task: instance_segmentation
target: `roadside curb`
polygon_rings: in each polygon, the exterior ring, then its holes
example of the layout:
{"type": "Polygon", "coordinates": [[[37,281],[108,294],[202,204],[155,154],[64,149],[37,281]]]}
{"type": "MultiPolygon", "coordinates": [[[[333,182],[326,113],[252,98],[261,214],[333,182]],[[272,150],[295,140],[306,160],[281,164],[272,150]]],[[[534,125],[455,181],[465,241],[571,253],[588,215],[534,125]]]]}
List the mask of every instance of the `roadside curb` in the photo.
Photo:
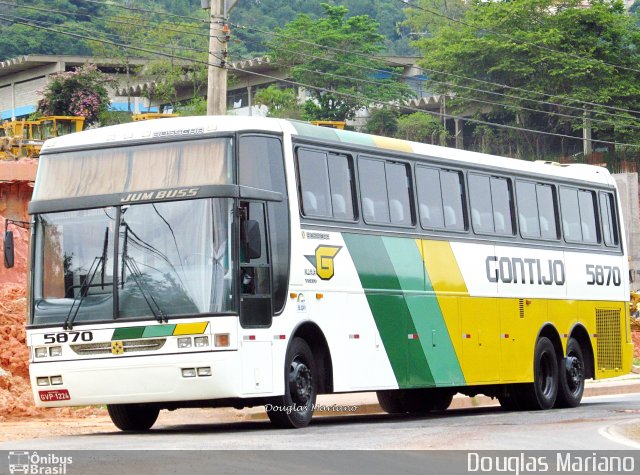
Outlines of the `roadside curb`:
{"type": "MultiPolygon", "coordinates": [[[[321,407],[314,412],[314,416],[324,417],[331,416],[357,415],[378,414],[385,413],[377,402],[358,403],[357,400],[362,398],[362,393],[355,393],[352,404],[345,403],[346,399],[339,402],[327,404],[317,404],[321,407]],[[340,410],[346,406],[350,407],[349,410],[340,410]]],[[[640,393],[640,380],[637,382],[611,385],[606,383],[601,386],[591,385],[586,387],[584,393],[584,397],[621,394],[640,393]]],[[[497,399],[482,395],[471,397],[460,395],[456,395],[448,409],[462,409],[478,407],[483,407],[500,406],[497,399]]],[[[245,419],[250,420],[263,420],[267,419],[266,413],[262,410],[253,409],[250,413],[246,414],[245,419]]],[[[368,399],[375,399],[375,393],[364,393],[368,399]]],[[[341,394],[341,398],[347,396],[341,394]]],[[[324,396],[329,398],[332,396],[324,396]]]]}

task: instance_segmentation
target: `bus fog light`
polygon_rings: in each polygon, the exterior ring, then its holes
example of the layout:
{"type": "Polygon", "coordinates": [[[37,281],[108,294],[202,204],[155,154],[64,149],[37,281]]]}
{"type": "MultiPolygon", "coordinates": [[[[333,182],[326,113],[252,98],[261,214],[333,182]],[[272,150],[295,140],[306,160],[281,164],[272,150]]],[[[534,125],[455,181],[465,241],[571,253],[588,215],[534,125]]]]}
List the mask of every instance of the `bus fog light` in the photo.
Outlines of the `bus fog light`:
{"type": "Polygon", "coordinates": [[[198,376],[211,376],[212,374],[211,368],[209,367],[199,367],[201,368],[197,368],[197,372],[198,376]]]}
{"type": "Polygon", "coordinates": [[[208,336],[204,336],[200,337],[195,337],[194,340],[195,347],[204,347],[209,346],[209,340],[208,336]]]}
{"type": "Polygon", "coordinates": [[[218,347],[228,347],[229,345],[230,340],[230,336],[227,332],[223,334],[215,334],[214,338],[215,346],[218,347]]]}
{"type": "Polygon", "coordinates": [[[178,348],[188,348],[192,346],[192,341],[191,337],[181,337],[183,338],[178,338],[178,348]]]}
{"type": "Polygon", "coordinates": [[[61,356],[62,354],[62,347],[60,346],[49,347],[49,352],[50,356],[54,357],[61,356]]]}
{"type": "Polygon", "coordinates": [[[196,369],[194,368],[183,368],[182,371],[182,376],[186,378],[191,378],[196,377],[196,369]]]}
{"type": "Polygon", "coordinates": [[[35,356],[38,358],[42,358],[47,356],[47,348],[45,347],[37,347],[39,348],[35,348],[35,356]]]}
{"type": "Polygon", "coordinates": [[[50,379],[51,385],[62,385],[63,383],[62,376],[52,376],[50,379]]]}
{"type": "Polygon", "coordinates": [[[38,377],[37,380],[37,385],[40,386],[47,386],[50,384],[49,379],[48,377],[38,377]]]}

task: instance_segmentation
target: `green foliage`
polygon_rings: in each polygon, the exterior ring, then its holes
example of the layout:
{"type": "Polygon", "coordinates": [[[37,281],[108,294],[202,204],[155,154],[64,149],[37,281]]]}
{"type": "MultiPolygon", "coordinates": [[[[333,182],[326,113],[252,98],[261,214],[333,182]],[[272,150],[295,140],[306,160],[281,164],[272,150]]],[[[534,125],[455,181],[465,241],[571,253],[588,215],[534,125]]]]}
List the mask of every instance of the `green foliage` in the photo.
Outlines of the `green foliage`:
{"type": "Polygon", "coordinates": [[[271,117],[301,119],[300,107],[298,106],[296,92],[292,89],[281,89],[275,85],[270,85],[269,87],[259,90],[255,95],[254,102],[259,105],[267,106],[268,110],[267,116],[271,117]]]}
{"type": "Polygon", "coordinates": [[[107,126],[120,124],[132,122],[132,116],[130,112],[124,111],[115,111],[108,110],[102,111],[99,115],[99,122],[100,126],[107,126]]]}
{"type": "Polygon", "coordinates": [[[398,126],[397,112],[385,107],[370,109],[370,114],[364,130],[368,133],[391,137],[396,133],[398,126]]]}
{"type": "Polygon", "coordinates": [[[38,103],[38,111],[45,115],[56,115],[79,116],[85,117],[87,125],[98,121],[100,115],[108,109],[110,102],[107,86],[111,82],[110,78],[102,73],[93,65],[86,64],[72,72],[60,73],[52,76],[43,93],[43,98],[38,103]]]}
{"type": "Polygon", "coordinates": [[[442,145],[446,145],[449,136],[440,119],[426,113],[416,112],[411,114],[400,117],[397,122],[397,132],[395,136],[402,139],[419,142],[442,145]]]}
{"type": "Polygon", "coordinates": [[[289,67],[291,76],[297,81],[317,88],[308,90],[312,98],[304,104],[305,117],[310,120],[334,120],[341,121],[352,118],[357,110],[376,102],[398,101],[411,96],[411,90],[394,78],[374,80],[374,69],[381,69],[385,67],[384,63],[372,57],[382,52],[384,48],[384,38],[378,31],[378,23],[366,15],[347,17],[347,8],[322,4],[324,16],[315,20],[307,15],[300,15],[283,28],[278,28],[277,32],[282,35],[269,43],[271,57],[273,61],[289,67]],[[314,44],[332,47],[338,50],[327,50],[314,44]]]}
{"type": "MultiPolygon", "coordinates": [[[[580,0],[567,0],[561,3],[554,0],[515,0],[508,2],[487,2],[476,0],[465,10],[462,19],[466,25],[455,23],[437,26],[431,37],[423,37],[414,43],[424,55],[422,67],[457,75],[431,73],[429,89],[438,92],[456,92],[455,100],[447,102],[447,112],[464,113],[475,112],[477,118],[522,127],[581,137],[583,122],[582,111],[573,110],[565,106],[581,107],[580,103],[569,98],[633,110],[640,110],[640,31],[618,1],[591,0],[587,3],[580,0]],[[504,103],[508,107],[476,103],[470,98],[504,103]],[[545,98],[534,92],[554,95],[544,104],[531,101],[545,98]],[[480,84],[465,80],[461,76],[478,78],[488,82],[480,84]],[[529,93],[505,88],[501,84],[533,91],[529,93]],[[470,91],[459,86],[468,86],[489,92],[470,91]],[[576,115],[575,119],[544,113],[548,113],[576,115]],[[507,94],[502,97],[491,93],[507,94]]],[[[581,142],[519,131],[487,131],[481,128],[475,135],[477,145],[484,150],[503,153],[509,148],[513,155],[538,158],[553,154],[569,155],[581,149],[581,142]]],[[[589,105],[587,115],[608,123],[592,122],[594,138],[623,142],[637,142],[640,138],[637,130],[628,125],[640,126],[640,122],[630,113],[616,110],[614,118],[602,113],[612,111],[589,105]]],[[[418,30],[426,22],[407,10],[412,28],[418,30]]]]}
{"type": "Polygon", "coordinates": [[[178,105],[176,111],[179,115],[184,116],[202,116],[207,115],[207,100],[203,97],[194,97],[189,101],[185,104],[178,105]]]}

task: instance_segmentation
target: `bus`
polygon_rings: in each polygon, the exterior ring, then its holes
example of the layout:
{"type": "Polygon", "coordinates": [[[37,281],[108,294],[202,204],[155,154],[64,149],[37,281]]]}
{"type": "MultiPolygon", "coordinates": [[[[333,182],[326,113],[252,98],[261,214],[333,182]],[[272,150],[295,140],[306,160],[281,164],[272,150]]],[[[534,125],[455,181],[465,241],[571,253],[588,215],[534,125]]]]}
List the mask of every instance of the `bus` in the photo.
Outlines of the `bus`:
{"type": "Polygon", "coordinates": [[[455,393],[491,395],[509,410],[544,410],[579,405],[586,380],[619,376],[630,372],[632,353],[630,334],[628,264],[619,196],[612,175],[603,167],[530,162],[276,119],[237,117],[186,117],[140,122],[85,131],[48,140],[43,147],[29,211],[32,215],[27,340],[31,352],[30,377],[37,406],[107,405],[113,423],[123,431],[151,429],[161,410],[191,407],[264,407],[275,426],[294,428],[310,424],[318,394],[376,391],[381,408],[388,413],[426,413],[447,409],[455,393]]]}

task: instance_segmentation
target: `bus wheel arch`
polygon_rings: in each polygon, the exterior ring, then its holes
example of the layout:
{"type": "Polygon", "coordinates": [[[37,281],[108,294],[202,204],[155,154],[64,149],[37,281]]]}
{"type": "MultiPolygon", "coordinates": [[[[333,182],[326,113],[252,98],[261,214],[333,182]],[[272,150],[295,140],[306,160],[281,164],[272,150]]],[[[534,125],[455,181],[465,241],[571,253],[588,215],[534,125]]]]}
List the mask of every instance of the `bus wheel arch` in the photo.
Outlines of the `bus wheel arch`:
{"type": "Polygon", "coordinates": [[[561,341],[558,332],[551,324],[547,324],[541,329],[535,342],[533,362],[533,383],[514,385],[516,389],[518,406],[522,409],[533,410],[542,410],[551,409],[555,404],[559,388],[559,363],[563,354],[561,341]]]}
{"type": "Polygon", "coordinates": [[[583,325],[577,323],[572,329],[569,335],[569,339],[575,339],[579,344],[583,353],[585,362],[585,366],[584,370],[585,374],[585,379],[595,378],[595,360],[593,348],[589,334],[583,325]]]}
{"type": "Polygon", "coordinates": [[[555,406],[559,408],[566,408],[577,407],[580,403],[583,396],[585,385],[585,380],[593,371],[592,348],[585,329],[580,325],[576,325],[572,330],[567,341],[566,350],[566,355],[559,359],[559,388],[558,395],[555,406]]]}
{"type": "Polygon", "coordinates": [[[297,337],[302,338],[309,346],[313,354],[319,378],[318,385],[318,394],[328,394],[333,392],[333,375],[332,360],[328,344],[323,332],[315,322],[306,321],[301,323],[292,333],[291,340],[297,337]]]}
{"type": "Polygon", "coordinates": [[[312,419],[317,395],[328,390],[332,390],[332,383],[331,368],[331,360],[327,343],[324,335],[316,324],[311,322],[304,322],[293,331],[286,349],[283,372],[285,386],[283,395],[271,398],[266,401],[265,409],[270,420],[276,427],[287,428],[301,428],[307,426],[312,419]]]}

